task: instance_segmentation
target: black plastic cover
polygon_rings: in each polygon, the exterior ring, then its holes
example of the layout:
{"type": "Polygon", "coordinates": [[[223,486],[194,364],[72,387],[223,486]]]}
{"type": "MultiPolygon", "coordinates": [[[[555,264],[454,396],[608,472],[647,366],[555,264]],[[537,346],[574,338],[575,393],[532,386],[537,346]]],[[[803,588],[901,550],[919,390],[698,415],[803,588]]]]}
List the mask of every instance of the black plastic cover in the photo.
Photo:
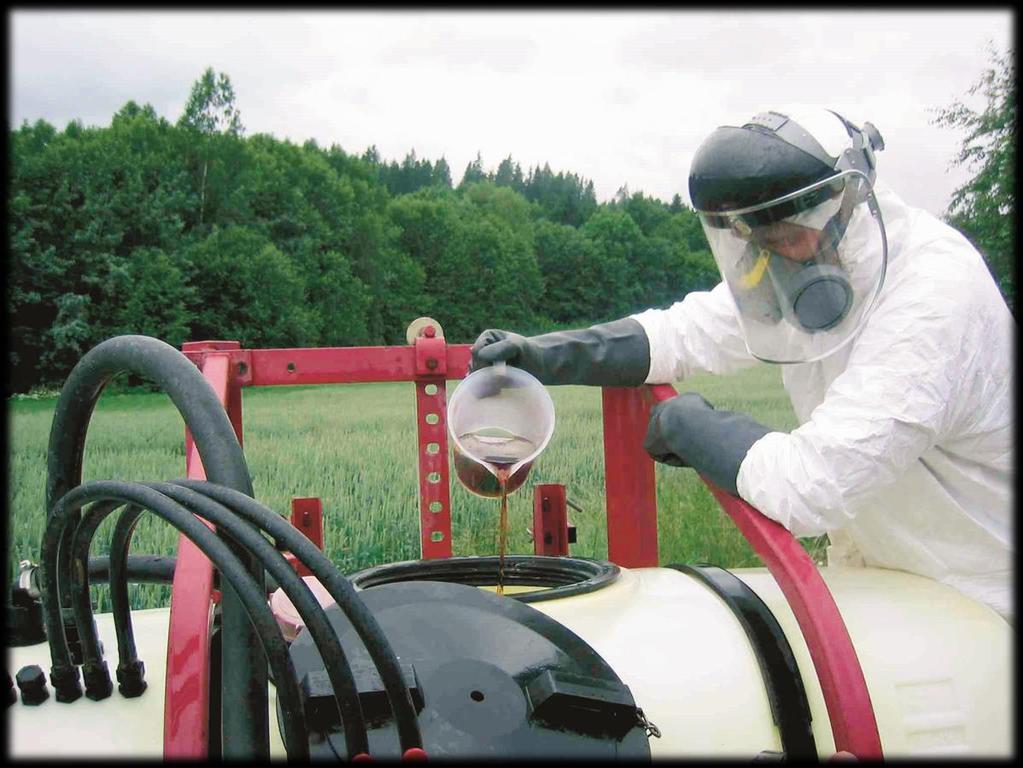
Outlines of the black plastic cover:
{"type": "MultiPolygon", "coordinates": [[[[430,758],[539,759],[650,759],[646,723],[627,686],[587,643],[561,624],[526,604],[477,588],[456,583],[417,581],[380,585],[359,593],[380,624],[399,658],[418,713],[424,749],[430,758]]],[[[377,759],[399,758],[400,750],[390,707],[364,646],[337,605],[325,609],[351,665],[367,720],[370,754],[377,759]]],[[[325,697],[333,695],[319,653],[311,638],[304,631],[291,644],[291,655],[308,700],[311,758],[342,758],[347,754],[336,708],[325,697]]]]}
{"type": "Polygon", "coordinates": [[[37,598],[30,595],[26,589],[16,586],[11,589],[11,600],[7,607],[7,630],[5,644],[9,647],[17,647],[37,644],[46,641],[46,634],[41,601],[37,598]]]}

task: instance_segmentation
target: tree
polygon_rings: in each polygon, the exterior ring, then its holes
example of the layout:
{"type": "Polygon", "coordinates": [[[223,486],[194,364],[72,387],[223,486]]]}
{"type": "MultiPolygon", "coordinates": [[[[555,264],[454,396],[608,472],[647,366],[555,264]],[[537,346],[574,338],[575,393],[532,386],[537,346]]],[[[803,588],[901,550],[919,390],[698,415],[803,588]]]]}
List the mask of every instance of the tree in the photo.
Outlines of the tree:
{"type": "Polygon", "coordinates": [[[452,188],[452,181],[449,165],[443,155],[437,162],[434,167],[434,184],[448,188],[452,188]]]}
{"type": "Polygon", "coordinates": [[[968,91],[971,96],[980,93],[985,101],[982,111],[976,111],[959,100],[938,111],[934,122],[941,126],[965,129],[967,133],[962,148],[952,164],[965,166],[975,173],[972,178],[954,192],[945,216],[946,221],[964,233],[985,257],[988,267],[1011,308],[1014,301],[1014,192],[1016,117],[1014,57],[1011,50],[1001,56],[990,47],[991,65],[968,91]]]}
{"type": "Polygon", "coordinates": [[[417,267],[423,278],[423,303],[417,314],[429,315],[439,320],[447,333],[448,326],[438,314],[452,311],[451,302],[457,302],[462,279],[465,274],[465,265],[451,265],[456,254],[453,248],[458,239],[458,222],[452,193],[438,188],[426,188],[411,194],[393,198],[387,209],[389,223],[396,229],[395,248],[417,267]]]}
{"type": "Polygon", "coordinates": [[[652,232],[651,239],[669,244],[670,253],[664,277],[661,286],[662,294],[652,296],[653,305],[675,302],[689,292],[710,289],[720,281],[720,276],[697,215],[680,201],[681,210],[660,223],[652,232]]]}
{"type": "Polygon", "coordinates": [[[667,208],[659,199],[645,196],[642,192],[636,192],[622,202],[622,207],[632,218],[639,227],[645,236],[649,236],[671,216],[667,208]]]}
{"type": "Polygon", "coordinates": [[[244,131],[239,112],[235,104],[235,95],[229,77],[223,73],[218,74],[209,66],[192,87],[188,101],[180,118],[178,125],[206,136],[224,133],[240,137],[244,131]]]}
{"type": "Polygon", "coordinates": [[[478,151],[476,159],[467,165],[460,184],[460,188],[468,184],[486,180],[486,175],[484,171],[483,172],[481,153],[478,151]]]}
{"type": "Polygon", "coordinates": [[[586,323],[608,314],[604,299],[604,275],[595,262],[592,242],[578,228],[546,220],[536,222],[534,233],[536,255],[543,276],[544,286],[542,313],[556,323],[586,323]]]}
{"type": "Polygon", "coordinates": [[[609,205],[591,216],[581,229],[591,243],[591,266],[598,292],[594,297],[593,312],[598,313],[594,319],[610,320],[644,308],[640,299],[641,290],[638,283],[634,263],[640,249],[643,237],[639,228],[628,214],[609,205]]]}
{"type": "Polygon", "coordinates": [[[229,78],[225,73],[216,74],[210,66],[194,84],[184,110],[178,122],[179,126],[196,135],[201,149],[200,213],[199,224],[204,222],[206,206],[207,178],[215,141],[218,136],[225,135],[239,139],[244,130],[240,117],[240,113],[235,104],[235,94],[229,78]]]}
{"type": "MultiPolygon", "coordinates": [[[[85,128],[72,121],[64,134],[55,134],[49,125],[26,126],[11,136],[11,190],[9,208],[9,313],[12,336],[8,360],[16,369],[16,388],[62,379],[85,350],[121,330],[134,275],[146,283],[158,273],[135,260],[151,260],[151,248],[173,256],[181,248],[183,223],[196,204],[175,134],[181,132],[146,108],[130,102],[115,115],[109,128],[85,128]]],[[[176,337],[181,326],[170,315],[153,312],[165,318],[168,335],[176,337]]],[[[163,277],[169,284],[176,278],[166,269],[163,277]]]]}
{"type": "Polygon", "coordinates": [[[381,164],[381,158],[378,150],[375,144],[366,149],[362,157],[365,162],[377,165],[381,164]]]}
{"type": "Polygon", "coordinates": [[[545,217],[551,221],[577,227],[581,226],[597,209],[597,205],[592,181],[583,181],[578,175],[561,173],[554,174],[546,162],[543,167],[531,168],[524,184],[523,193],[527,199],[537,204],[545,217]]]}
{"type": "Polygon", "coordinates": [[[455,246],[468,252],[468,262],[473,273],[473,291],[460,296],[466,320],[476,322],[462,326],[470,339],[488,325],[503,327],[528,327],[535,320],[535,311],[542,298],[542,277],[535,253],[530,205],[523,196],[510,189],[497,186],[493,181],[471,185],[463,190],[459,241],[455,246]]]}
{"type": "Polygon", "coordinates": [[[192,338],[218,338],[239,340],[244,347],[291,347],[310,343],[312,316],[307,304],[302,277],[293,263],[264,236],[242,227],[233,226],[225,229],[214,228],[210,235],[187,250],[185,256],[190,284],[194,287],[194,303],[190,308],[193,319],[192,338]]]}
{"type": "Polygon", "coordinates": [[[194,302],[194,292],[187,283],[183,270],[176,260],[157,248],[141,247],[133,252],[124,272],[119,275],[118,287],[123,299],[114,310],[114,334],[139,334],[157,337],[176,348],[188,339],[191,316],[189,308],[194,302]]]}
{"type": "Polygon", "coordinates": [[[520,194],[524,192],[525,185],[520,165],[509,156],[501,161],[493,179],[494,183],[500,186],[510,187],[520,194]]]}

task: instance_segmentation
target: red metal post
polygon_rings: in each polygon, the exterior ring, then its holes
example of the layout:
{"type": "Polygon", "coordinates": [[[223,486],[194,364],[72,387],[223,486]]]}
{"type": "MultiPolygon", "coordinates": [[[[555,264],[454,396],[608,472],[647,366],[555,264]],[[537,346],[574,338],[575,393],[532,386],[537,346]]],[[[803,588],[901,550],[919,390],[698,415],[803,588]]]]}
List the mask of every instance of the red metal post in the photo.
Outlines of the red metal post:
{"type": "MultiPolygon", "coordinates": [[[[323,515],[321,498],[313,497],[297,497],[292,499],[291,524],[309,538],[322,552],[323,548],[323,515]]],[[[291,552],[287,552],[283,555],[299,576],[304,577],[313,575],[306,565],[291,552]]]]}
{"type": "MultiPolygon", "coordinates": [[[[208,756],[210,641],[213,601],[213,566],[204,554],[183,534],[179,539],[170,610],[164,712],[164,758],[204,759],[208,756]]],[[[203,352],[199,367],[225,407],[240,441],[242,425],[240,387],[232,382],[229,350],[239,348],[238,342],[192,342],[184,345],[184,352],[203,352]]],[[[186,468],[188,478],[206,480],[206,474],[190,434],[186,431],[186,468]]]]}
{"type": "MultiPolygon", "coordinates": [[[[836,750],[847,751],[860,758],[881,759],[882,751],[875,715],[861,667],[846,626],[830,592],[813,560],[789,531],[742,500],[723,491],[707,480],[702,478],[724,510],[731,518],[778,583],[799,624],[815,667],[831,722],[836,750]]],[[[667,399],[678,394],[671,385],[658,385],[647,390],[654,402],[667,399]]]]}
{"type": "Polygon", "coordinates": [[[534,551],[536,555],[552,556],[569,556],[569,540],[566,493],[565,486],[560,484],[540,484],[534,487],[533,528],[534,551]]]}
{"type": "Polygon", "coordinates": [[[643,448],[650,408],[649,398],[641,388],[604,387],[602,392],[604,457],[607,519],[608,560],[625,567],[650,567],[658,565],[657,524],[657,507],[654,465],[643,448]]]}
{"type": "Polygon", "coordinates": [[[322,500],[317,497],[297,497],[292,499],[291,524],[300,531],[308,538],[321,550],[323,549],[323,519],[322,500]]]}
{"type": "Polygon", "coordinates": [[[416,377],[415,381],[420,501],[420,527],[421,555],[425,560],[452,556],[449,476],[446,411],[447,348],[443,338],[434,336],[430,325],[421,337],[415,339],[413,351],[416,377]]]}

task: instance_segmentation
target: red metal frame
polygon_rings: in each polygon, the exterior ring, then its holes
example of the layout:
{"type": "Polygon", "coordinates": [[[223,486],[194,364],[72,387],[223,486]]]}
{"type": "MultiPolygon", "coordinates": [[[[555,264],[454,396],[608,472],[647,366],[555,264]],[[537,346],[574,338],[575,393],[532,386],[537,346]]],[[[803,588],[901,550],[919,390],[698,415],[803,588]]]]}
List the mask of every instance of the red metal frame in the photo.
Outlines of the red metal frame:
{"type": "Polygon", "coordinates": [[[543,556],[569,556],[569,528],[567,514],[566,486],[559,484],[539,484],[534,487],[533,529],[534,553],[543,556]]]}
{"type": "Polygon", "coordinates": [[[624,567],[652,567],[658,565],[657,508],[654,463],[642,449],[651,405],[643,390],[638,388],[608,388],[602,390],[604,459],[606,496],[608,559],[624,567]]]}
{"type": "MultiPolygon", "coordinates": [[[[315,544],[318,549],[323,550],[323,521],[322,500],[316,497],[297,497],[292,499],[291,524],[315,544]]],[[[307,565],[288,550],[283,556],[300,577],[313,576],[307,565]]]]}
{"type": "MultiPolygon", "coordinates": [[[[202,759],[208,757],[210,644],[214,598],[214,576],[212,564],[191,540],[181,533],[179,539],[169,618],[164,714],[164,757],[171,759],[202,759]]],[[[184,344],[184,352],[199,357],[193,357],[227,411],[238,439],[242,441],[242,418],[240,385],[232,379],[230,351],[240,348],[239,342],[195,342],[184,344]]],[[[206,480],[206,474],[190,433],[186,430],[186,465],[188,478],[206,480]]]]}
{"type": "MultiPolygon", "coordinates": [[[[421,557],[428,559],[450,557],[452,553],[448,453],[446,419],[446,380],[449,369],[449,354],[444,338],[437,336],[434,326],[426,326],[413,345],[415,370],[416,414],[418,446],[421,557]]],[[[462,362],[459,378],[464,376],[469,361],[467,357],[462,362]]],[[[458,365],[457,357],[452,362],[458,365]]]]}
{"type": "MultiPolygon", "coordinates": [[[[428,325],[410,346],[242,350],[236,342],[198,342],[186,344],[182,351],[200,367],[222,400],[241,441],[241,386],[406,381],[415,383],[419,469],[421,552],[425,559],[452,555],[445,380],[465,377],[470,359],[470,345],[449,345],[428,325]]],[[[845,624],[814,562],[789,532],[738,498],[727,494],[703,479],[777,581],[793,611],[805,639],[819,679],[832,727],[836,748],[864,758],[881,756],[880,738],[864,677],[845,624]]],[[[642,447],[652,404],[677,394],[671,386],[603,389],[602,398],[608,549],[608,559],[627,568],[658,566],[656,487],[654,465],[642,447]]],[[[204,556],[185,537],[180,538],[174,593],[189,599],[172,601],[165,712],[165,757],[206,757],[208,723],[209,626],[213,571],[204,556]]],[[[189,477],[205,477],[189,436],[187,457],[189,477]]]]}

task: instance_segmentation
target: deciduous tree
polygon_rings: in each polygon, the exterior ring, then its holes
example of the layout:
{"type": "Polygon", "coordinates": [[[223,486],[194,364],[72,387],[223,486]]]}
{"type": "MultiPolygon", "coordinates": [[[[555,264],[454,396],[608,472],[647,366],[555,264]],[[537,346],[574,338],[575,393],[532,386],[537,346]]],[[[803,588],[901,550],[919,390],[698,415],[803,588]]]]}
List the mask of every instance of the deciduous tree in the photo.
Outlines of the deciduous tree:
{"type": "Polygon", "coordinates": [[[990,49],[991,65],[968,91],[970,96],[980,96],[984,103],[980,109],[975,109],[960,100],[936,112],[936,124],[967,131],[961,150],[953,162],[968,168],[974,175],[954,192],[945,216],[947,221],[965,234],[981,252],[1010,307],[1014,307],[1014,237],[1015,213],[1014,192],[1016,141],[1016,92],[1014,59],[1012,51],[1000,54],[990,49]]]}

